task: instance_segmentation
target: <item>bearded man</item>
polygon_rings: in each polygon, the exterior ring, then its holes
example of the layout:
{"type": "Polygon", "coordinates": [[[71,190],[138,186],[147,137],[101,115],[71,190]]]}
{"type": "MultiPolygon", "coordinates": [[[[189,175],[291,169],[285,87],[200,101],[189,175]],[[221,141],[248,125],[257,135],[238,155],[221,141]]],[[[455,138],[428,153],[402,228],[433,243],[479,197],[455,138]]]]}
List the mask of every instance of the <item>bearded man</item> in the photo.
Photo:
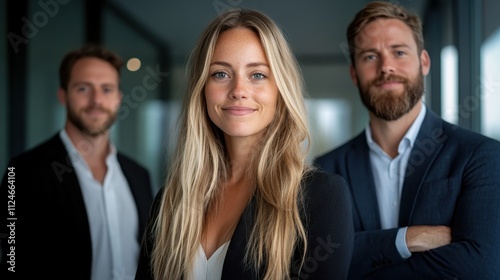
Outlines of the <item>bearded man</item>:
{"type": "Polygon", "coordinates": [[[49,140],[11,160],[1,185],[1,204],[4,208],[0,213],[2,224],[1,230],[2,260],[2,274],[9,277],[1,279],[28,279],[27,275],[34,275],[41,279],[132,279],[136,270],[141,240],[152,199],[152,190],[148,171],[133,160],[120,153],[110,141],[110,128],[115,121],[122,97],[119,85],[122,62],[119,56],[100,46],[88,45],[67,54],[60,64],[60,87],[58,91],[59,102],[66,107],[67,116],[64,128],[49,140]],[[15,205],[7,213],[8,200],[15,200],[15,205]],[[15,174],[15,180],[9,179],[8,174],[15,174]],[[8,224],[6,220],[14,222],[14,229],[8,224]]]}
{"type": "Polygon", "coordinates": [[[430,71],[430,57],[424,48],[421,20],[398,5],[390,2],[372,2],[359,12],[349,26],[347,32],[351,62],[350,75],[359,92],[362,101],[369,112],[369,121],[365,131],[341,146],[315,159],[316,165],[328,172],[340,174],[347,180],[352,196],[355,233],[355,246],[348,279],[497,279],[500,274],[500,202],[500,142],[443,121],[422,102],[424,91],[424,77],[430,71]]]}

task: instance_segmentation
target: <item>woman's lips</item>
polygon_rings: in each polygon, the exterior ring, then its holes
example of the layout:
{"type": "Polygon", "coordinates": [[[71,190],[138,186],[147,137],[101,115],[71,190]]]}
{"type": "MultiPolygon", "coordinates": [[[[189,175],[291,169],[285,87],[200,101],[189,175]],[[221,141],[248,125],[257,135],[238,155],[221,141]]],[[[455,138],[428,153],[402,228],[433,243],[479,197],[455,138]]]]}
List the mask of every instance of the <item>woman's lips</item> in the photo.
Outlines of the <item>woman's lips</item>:
{"type": "Polygon", "coordinates": [[[242,106],[226,106],[228,107],[223,107],[222,110],[232,115],[239,116],[241,116],[253,113],[256,109],[248,107],[242,106]]]}

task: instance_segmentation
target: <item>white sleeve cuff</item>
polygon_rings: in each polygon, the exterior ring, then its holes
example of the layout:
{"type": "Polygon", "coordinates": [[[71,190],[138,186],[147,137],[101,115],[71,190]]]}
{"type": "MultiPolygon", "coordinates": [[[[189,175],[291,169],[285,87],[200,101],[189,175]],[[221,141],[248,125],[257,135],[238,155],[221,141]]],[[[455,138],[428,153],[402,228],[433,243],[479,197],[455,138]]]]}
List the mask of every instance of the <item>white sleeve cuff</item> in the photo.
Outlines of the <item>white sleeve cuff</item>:
{"type": "Polygon", "coordinates": [[[412,255],[407,246],[406,241],[406,235],[407,227],[403,227],[398,230],[395,243],[396,247],[402,258],[406,259],[410,257],[412,255]]]}

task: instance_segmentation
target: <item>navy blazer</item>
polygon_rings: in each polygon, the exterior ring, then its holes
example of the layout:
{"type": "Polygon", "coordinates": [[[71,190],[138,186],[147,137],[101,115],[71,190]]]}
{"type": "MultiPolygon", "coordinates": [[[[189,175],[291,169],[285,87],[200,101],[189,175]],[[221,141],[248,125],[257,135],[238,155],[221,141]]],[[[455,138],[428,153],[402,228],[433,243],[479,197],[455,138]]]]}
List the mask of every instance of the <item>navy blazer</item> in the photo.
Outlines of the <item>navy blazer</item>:
{"type": "MultiPolygon", "coordinates": [[[[90,279],[92,259],[92,252],[90,230],[85,205],[76,174],[70,159],[58,133],[46,142],[12,159],[8,166],[14,167],[15,179],[13,183],[15,194],[9,197],[8,169],[5,173],[0,190],[1,219],[0,233],[2,249],[1,275],[8,276],[1,279],[29,279],[26,274],[34,275],[41,279],[90,279]],[[8,220],[7,206],[11,198],[15,202],[13,210],[16,218],[14,228],[5,226],[12,220],[8,220]],[[6,261],[15,260],[15,274],[6,270],[12,265],[6,261]],[[10,257],[11,245],[15,245],[14,258],[10,257]]],[[[139,228],[136,239],[141,240],[153,197],[148,171],[119,152],[117,156],[121,168],[129,184],[137,209],[139,221],[139,228]]]]}
{"type": "MultiPolygon", "coordinates": [[[[292,263],[291,279],[323,279],[327,280],[346,279],[353,248],[354,234],[351,205],[345,180],[337,175],[331,175],[321,172],[315,172],[305,178],[304,199],[304,208],[302,208],[302,220],[305,224],[308,240],[308,248],[305,263],[299,275],[299,269],[302,253],[300,249],[296,250],[292,263]]],[[[257,273],[243,263],[249,236],[254,224],[254,216],[256,208],[256,201],[254,197],[245,209],[232,236],[223,265],[222,279],[239,280],[262,279],[263,269],[257,273]]],[[[154,203],[145,237],[143,241],[136,280],[153,279],[150,266],[152,246],[155,238],[151,226],[157,216],[163,190],[160,190],[154,203]]]]}
{"type": "Polygon", "coordinates": [[[397,228],[393,229],[381,230],[379,212],[365,131],[343,145],[317,158],[314,163],[326,171],[337,173],[346,178],[352,195],[355,236],[355,247],[349,275],[351,279],[500,279],[500,143],[484,136],[445,122],[428,109],[409,159],[402,190],[399,217],[399,227],[418,225],[445,225],[451,227],[452,239],[451,244],[421,253],[414,253],[406,260],[402,259],[395,246],[397,228]]]}

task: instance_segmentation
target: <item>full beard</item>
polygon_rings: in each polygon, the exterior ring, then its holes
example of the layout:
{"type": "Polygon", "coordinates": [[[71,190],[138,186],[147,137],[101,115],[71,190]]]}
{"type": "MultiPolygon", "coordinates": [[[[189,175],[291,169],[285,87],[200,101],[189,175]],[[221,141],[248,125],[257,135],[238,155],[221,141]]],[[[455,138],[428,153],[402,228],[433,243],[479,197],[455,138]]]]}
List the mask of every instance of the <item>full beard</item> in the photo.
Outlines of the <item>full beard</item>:
{"type": "Polygon", "coordinates": [[[397,120],[398,119],[410,111],[422,97],[424,93],[424,86],[423,75],[420,70],[419,73],[413,81],[396,75],[382,76],[373,81],[364,87],[360,84],[358,78],[358,89],[363,103],[367,109],[377,117],[389,121],[397,120]],[[403,83],[404,87],[402,95],[390,90],[375,93],[371,93],[370,90],[376,84],[385,81],[398,81],[403,83]]]}
{"type": "Polygon", "coordinates": [[[97,137],[107,132],[114,122],[117,116],[116,112],[99,107],[88,107],[82,110],[84,111],[93,110],[97,109],[103,111],[107,114],[107,118],[103,124],[99,126],[93,125],[89,125],[85,124],[83,118],[79,116],[77,112],[69,106],[67,107],[68,113],[67,112],[68,119],[74,126],[84,134],[93,137],[97,137]]]}

